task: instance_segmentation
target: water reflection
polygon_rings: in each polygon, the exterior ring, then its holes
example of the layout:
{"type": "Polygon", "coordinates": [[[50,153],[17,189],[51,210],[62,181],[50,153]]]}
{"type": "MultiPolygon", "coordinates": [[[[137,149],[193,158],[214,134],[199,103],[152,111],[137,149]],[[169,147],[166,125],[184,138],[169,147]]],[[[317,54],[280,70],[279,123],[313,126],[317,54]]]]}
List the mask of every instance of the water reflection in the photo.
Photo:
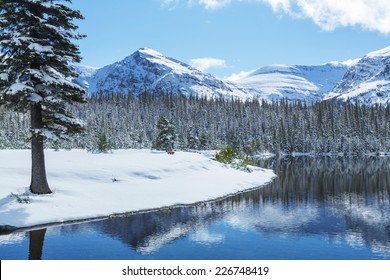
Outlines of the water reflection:
{"type": "Polygon", "coordinates": [[[42,256],[42,255],[44,240],[47,229],[43,229],[31,231],[29,233],[29,260],[41,260],[42,256]]]}
{"type": "Polygon", "coordinates": [[[193,242],[210,243],[224,242],[224,231],[210,234],[207,229],[214,223],[221,220],[231,227],[244,231],[256,231],[260,233],[288,236],[320,235],[333,242],[346,242],[354,247],[367,246],[378,253],[390,256],[390,177],[389,158],[368,158],[364,159],[323,157],[319,158],[299,157],[288,159],[271,159],[260,164],[265,167],[272,168],[278,173],[278,179],[264,188],[234,196],[217,202],[207,203],[193,207],[187,207],[136,215],[126,218],[112,219],[96,224],[99,230],[126,244],[141,254],[148,254],[156,251],[168,244],[188,236],[193,242]]]}
{"type": "MultiPolygon", "coordinates": [[[[265,187],[213,202],[200,204],[196,206],[174,208],[147,213],[140,213],[121,218],[116,218],[95,222],[58,227],[29,233],[30,247],[29,258],[39,259],[42,254],[43,239],[53,235],[60,236],[77,236],[84,232],[87,237],[98,234],[121,243],[124,247],[140,256],[147,256],[153,254],[158,258],[160,252],[169,245],[178,249],[188,245],[192,250],[198,246],[213,246],[212,252],[213,258],[226,259],[241,258],[238,250],[248,244],[245,258],[272,258],[263,251],[251,250],[252,246],[263,242],[278,242],[278,238],[288,240],[290,245],[299,241],[299,247],[313,246],[312,239],[321,240],[321,247],[334,248],[335,253],[341,246],[367,252],[359,258],[390,258],[390,158],[375,157],[362,159],[325,157],[321,158],[298,157],[286,159],[271,159],[261,162],[261,166],[274,169],[278,176],[276,180],[265,187]],[[231,237],[233,231],[238,237],[237,244],[233,244],[231,237]]],[[[304,250],[281,256],[286,259],[314,258],[327,259],[335,255],[306,255],[304,250]]],[[[12,237],[0,237],[0,256],[2,245],[11,243],[12,237]]],[[[80,254],[79,259],[90,258],[93,250],[100,250],[95,247],[80,251],[88,251],[89,257],[80,254]]],[[[126,253],[120,256],[111,251],[113,259],[127,257],[126,253]]],[[[354,258],[353,253],[338,256],[342,258],[354,258]]],[[[16,242],[22,242],[20,233],[14,235],[16,242]]],[[[271,243],[272,250],[278,250],[271,243]]],[[[66,251],[62,258],[66,258],[66,251]]]]}
{"type": "Polygon", "coordinates": [[[189,207],[183,207],[171,209],[166,209],[155,212],[133,215],[129,217],[112,219],[102,222],[97,225],[100,230],[116,239],[120,240],[141,254],[146,254],[154,252],[161,248],[165,245],[195,232],[194,240],[205,242],[216,241],[220,239],[220,236],[213,236],[207,235],[207,227],[214,221],[221,218],[224,210],[217,206],[217,204],[204,204],[199,206],[189,207]]]}
{"type": "MultiPolygon", "coordinates": [[[[275,229],[272,224],[263,221],[264,217],[270,217],[268,208],[274,208],[275,218],[281,221],[281,231],[292,230],[299,228],[300,234],[320,234],[325,235],[334,240],[344,240],[353,246],[367,246],[376,252],[390,256],[390,173],[389,158],[377,157],[360,159],[343,157],[339,158],[326,157],[320,158],[299,157],[291,159],[272,159],[262,164],[275,169],[279,176],[269,187],[261,190],[260,199],[265,206],[254,217],[262,216],[256,226],[264,230],[275,229]],[[284,222],[289,217],[295,217],[295,222],[289,224],[284,222]]],[[[237,214],[241,217],[246,216],[252,214],[247,212],[246,214],[237,214]]]]}

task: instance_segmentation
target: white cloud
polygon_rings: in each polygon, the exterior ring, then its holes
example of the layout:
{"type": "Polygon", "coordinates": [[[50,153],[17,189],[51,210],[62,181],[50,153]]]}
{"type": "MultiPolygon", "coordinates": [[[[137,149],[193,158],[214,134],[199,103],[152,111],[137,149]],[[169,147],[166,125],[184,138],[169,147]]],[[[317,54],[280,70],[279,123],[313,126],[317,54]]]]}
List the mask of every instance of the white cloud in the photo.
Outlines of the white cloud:
{"type": "Polygon", "coordinates": [[[176,9],[176,8],[179,4],[180,0],[163,0],[161,5],[162,7],[167,9],[171,11],[172,10],[176,9]]]}
{"type": "Polygon", "coordinates": [[[203,58],[191,59],[190,63],[191,65],[192,66],[202,71],[209,70],[207,69],[214,68],[226,68],[227,66],[225,61],[221,59],[206,57],[207,58],[203,58]]]}
{"type": "Polygon", "coordinates": [[[197,2],[201,5],[202,5],[207,9],[217,9],[222,7],[225,6],[231,2],[231,0],[197,0],[197,2]]]}
{"type": "Polygon", "coordinates": [[[186,2],[189,6],[200,5],[204,7],[204,8],[208,10],[212,10],[224,7],[225,6],[231,2],[232,0],[181,0],[162,0],[162,2],[161,6],[170,10],[174,10],[179,4],[179,3],[183,1],[186,2]]]}
{"type": "Polygon", "coordinates": [[[234,1],[239,2],[266,3],[272,8],[274,12],[284,13],[296,18],[308,18],[324,30],[331,31],[339,27],[360,26],[365,29],[380,32],[386,34],[390,33],[390,5],[389,0],[163,0],[163,6],[172,9],[176,7],[180,1],[186,1],[190,6],[196,5],[200,5],[209,10],[221,8],[226,6],[234,1]]]}
{"type": "Polygon", "coordinates": [[[280,12],[284,12],[292,16],[299,17],[310,18],[316,24],[326,31],[331,31],[338,27],[359,26],[369,30],[378,31],[382,33],[390,33],[390,6],[388,0],[250,0],[248,1],[264,2],[270,5],[274,11],[280,12]]]}
{"type": "Polygon", "coordinates": [[[291,0],[238,0],[241,2],[264,2],[270,5],[275,12],[279,12],[281,11],[285,12],[289,12],[291,8],[291,0]]]}

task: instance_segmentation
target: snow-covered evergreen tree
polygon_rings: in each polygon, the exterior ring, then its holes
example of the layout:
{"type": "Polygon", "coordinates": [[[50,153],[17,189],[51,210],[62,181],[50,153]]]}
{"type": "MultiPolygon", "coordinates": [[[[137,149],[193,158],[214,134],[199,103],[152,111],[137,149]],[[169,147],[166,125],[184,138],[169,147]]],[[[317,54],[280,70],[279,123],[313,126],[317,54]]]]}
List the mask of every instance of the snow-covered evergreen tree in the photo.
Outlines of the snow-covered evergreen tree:
{"type": "Polygon", "coordinates": [[[32,193],[43,194],[51,192],[46,179],[43,144],[46,139],[56,140],[66,138],[70,135],[82,131],[82,124],[69,112],[69,107],[72,103],[85,101],[85,91],[71,80],[78,76],[70,63],[80,62],[79,48],[74,44],[74,40],[85,37],[76,33],[77,26],[71,21],[84,18],[79,11],[71,9],[61,2],[72,2],[68,0],[1,0],[0,5],[0,45],[1,49],[0,62],[0,102],[25,113],[30,112],[31,120],[32,175],[30,189],[32,193]]]}
{"type": "Polygon", "coordinates": [[[175,127],[172,122],[170,122],[167,118],[163,117],[160,117],[157,124],[158,134],[156,141],[155,146],[156,149],[169,151],[169,150],[173,150],[176,138],[176,132],[175,127]]]}
{"type": "MultiPolygon", "coordinates": [[[[312,153],[335,153],[356,154],[390,152],[390,106],[363,106],[356,104],[341,104],[329,102],[317,103],[310,105],[304,104],[268,103],[255,100],[244,102],[232,102],[218,99],[214,100],[201,99],[194,97],[172,96],[170,102],[166,102],[167,96],[145,93],[138,98],[127,94],[109,94],[90,97],[88,103],[72,107],[73,112],[86,123],[86,133],[80,134],[68,141],[60,141],[56,147],[50,142],[45,144],[52,148],[79,148],[91,150],[97,142],[99,132],[104,133],[111,149],[148,148],[154,147],[159,133],[156,123],[160,116],[169,116],[169,120],[174,124],[177,137],[174,148],[188,149],[191,143],[191,136],[199,137],[197,149],[220,149],[232,144],[239,152],[254,155],[260,152],[289,153],[297,152],[312,153]]],[[[16,149],[24,149],[29,147],[27,140],[29,132],[30,117],[4,108],[0,107],[0,148],[16,149]]]]}
{"type": "Polygon", "coordinates": [[[199,149],[200,143],[199,139],[196,134],[197,133],[193,131],[193,127],[190,127],[187,133],[187,147],[188,149],[192,149],[196,150],[199,149]]]}
{"type": "Polygon", "coordinates": [[[91,146],[87,146],[87,150],[93,153],[107,153],[111,150],[111,146],[107,138],[105,133],[101,131],[99,131],[95,133],[94,138],[96,139],[92,139],[88,144],[91,146]]]}

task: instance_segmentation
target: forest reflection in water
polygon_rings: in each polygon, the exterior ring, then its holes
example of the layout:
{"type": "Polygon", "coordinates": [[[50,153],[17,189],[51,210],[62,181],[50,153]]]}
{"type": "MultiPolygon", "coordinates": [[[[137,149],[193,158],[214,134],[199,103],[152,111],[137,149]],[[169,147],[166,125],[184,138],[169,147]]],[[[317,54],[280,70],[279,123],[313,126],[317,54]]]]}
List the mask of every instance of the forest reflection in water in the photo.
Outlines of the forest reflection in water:
{"type": "MultiPolygon", "coordinates": [[[[333,259],[336,255],[328,252],[333,247],[338,258],[351,259],[390,258],[390,157],[380,157],[354,158],[350,157],[296,157],[294,158],[273,158],[260,162],[260,166],[274,169],[278,176],[272,183],[264,187],[212,202],[200,203],[193,206],[164,209],[147,213],[139,213],[119,218],[115,218],[94,222],[61,226],[42,231],[29,233],[29,258],[75,258],[67,252],[67,246],[51,245],[43,239],[46,232],[46,239],[56,236],[56,242],[74,242],[81,235],[92,240],[85,248],[78,248],[75,253],[78,259],[101,258],[102,254],[96,251],[104,249],[110,259],[151,257],[159,259],[174,258],[163,251],[168,246],[173,247],[171,252],[178,257],[181,250],[190,250],[182,256],[188,258],[233,259],[238,258],[262,259],[267,258],[300,259],[333,259]],[[289,241],[282,246],[291,246],[299,239],[299,249],[290,250],[278,245],[267,244],[267,248],[287,251],[275,256],[265,250],[257,250],[250,245],[264,242],[279,242],[278,238],[289,241]],[[119,250],[116,246],[107,247],[112,240],[123,244],[119,250]],[[348,247],[348,254],[340,255],[339,250],[348,247]],[[96,246],[93,241],[94,237],[99,242],[108,244],[96,246]],[[313,245],[313,239],[320,240],[321,245],[313,245]],[[327,247],[327,251],[321,253],[319,249],[327,247]],[[358,255],[354,256],[355,249],[360,250],[358,255]],[[362,254],[362,248],[369,253],[362,254]],[[227,238],[235,234],[235,239],[227,238]],[[69,237],[62,239],[57,236],[69,237]],[[52,254],[55,249],[57,256],[52,254]],[[239,250],[245,250],[245,254],[239,250]]],[[[0,237],[0,255],[3,247],[0,237]]]]}

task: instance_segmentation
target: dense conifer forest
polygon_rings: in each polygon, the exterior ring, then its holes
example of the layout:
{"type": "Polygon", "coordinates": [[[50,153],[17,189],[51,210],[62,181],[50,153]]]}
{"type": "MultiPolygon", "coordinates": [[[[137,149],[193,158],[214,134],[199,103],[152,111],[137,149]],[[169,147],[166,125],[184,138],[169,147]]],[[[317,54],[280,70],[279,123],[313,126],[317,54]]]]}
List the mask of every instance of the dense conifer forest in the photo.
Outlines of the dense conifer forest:
{"type": "MultiPolygon", "coordinates": [[[[109,94],[90,97],[87,103],[71,108],[85,123],[85,132],[68,141],[48,143],[48,148],[84,148],[90,151],[95,151],[111,149],[150,148],[155,147],[158,134],[157,123],[161,117],[166,118],[174,127],[176,134],[174,148],[183,150],[190,149],[194,150],[217,149],[229,146],[251,155],[262,152],[285,153],[301,152],[306,153],[335,153],[356,154],[390,152],[390,106],[364,106],[347,103],[322,102],[309,105],[301,103],[290,103],[286,101],[275,103],[260,102],[256,100],[243,102],[236,100],[217,99],[211,100],[195,97],[188,97],[169,94],[151,94],[145,93],[137,97],[130,94],[109,94]]],[[[0,149],[11,149],[29,148],[29,116],[0,108],[0,149]]]]}

